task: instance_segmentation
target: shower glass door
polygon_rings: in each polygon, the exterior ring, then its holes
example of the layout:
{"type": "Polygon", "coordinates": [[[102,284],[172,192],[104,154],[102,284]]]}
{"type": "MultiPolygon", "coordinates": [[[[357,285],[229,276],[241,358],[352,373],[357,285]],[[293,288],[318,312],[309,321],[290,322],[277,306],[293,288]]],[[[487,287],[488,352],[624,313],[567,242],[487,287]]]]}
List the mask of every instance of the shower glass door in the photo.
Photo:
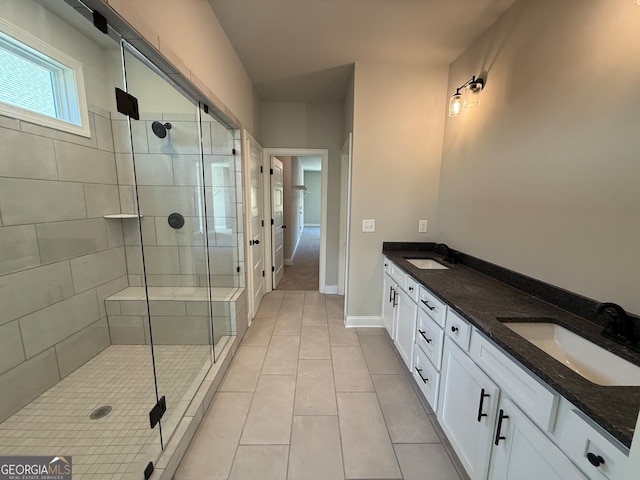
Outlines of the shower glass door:
{"type": "Polygon", "coordinates": [[[124,58],[127,92],[137,98],[140,120],[131,120],[134,183],[133,196],[140,219],[139,225],[124,232],[130,285],[137,285],[145,289],[147,301],[141,314],[147,323],[147,336],[144,340],[152,345],[158,400],[165,399],[167,409],[160,424],[163,449],[168,442],[213,361],[213,336],[209,281],[206,203],[203,175],[202,147],[210,139],[201,132],[199,107],[131,47],[125,45],[124,58]]]}

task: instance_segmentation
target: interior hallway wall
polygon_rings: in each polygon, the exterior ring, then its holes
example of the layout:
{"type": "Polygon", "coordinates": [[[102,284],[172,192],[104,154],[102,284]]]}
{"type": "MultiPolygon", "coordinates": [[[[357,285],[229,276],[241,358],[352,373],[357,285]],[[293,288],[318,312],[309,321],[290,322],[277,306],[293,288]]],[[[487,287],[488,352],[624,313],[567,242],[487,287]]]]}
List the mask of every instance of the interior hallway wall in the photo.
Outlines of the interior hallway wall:
{"type": "Polygon", "coordinates": [[[639,124],[640,98],[636,93],[640,75],[640,63],[635,60],[640,52],[640,7],[634,2],[603,2],[596,0],[520,0],[490,29],[477,39],[451,66],[448,92],[480,72],[487,71],[487,82],[479,109],[465,110],[458,118],[447,118],[440,189],[437,238],[452,247],[597,300],[615,302],[640,315],[640,254],[640,199],[639,124]]]}
{"type": "Polygon", "coordinates": [[[308,190],[308,194],[304,198],[304,226],[320,226],[321,210],[321,172],[317,171],[304,171],[304,184],[308,190]]]}
{"type": "Polygon", "coordinates": [[[441,153],[446,101],[447,66],[427,67],[374,63],[357,63],[355,69],[352,182],[348,300],[347,313],[349,317],[371,317],[372,322],[380,319],[382,283],[382,242],[387,241],[428,241],[428,234],[418,233],[418,219],[426,219],[433,223],[436,215],[441,153]],[[362,233],[362,219],[376,219],[375,233],[362,233]]]}
{"type": "Polygon", "coordinates": [[[263,102],[261,107],[262,143],[264,148],[302,148],[329,149],[327,211],[328,219],[326,229],[327,248],[326,253],[326,285],[337,286],[338,280],[340,181],[341,165],[341,148],[344,140],[343,133],[344,107],[342,103],[263,102]]]}

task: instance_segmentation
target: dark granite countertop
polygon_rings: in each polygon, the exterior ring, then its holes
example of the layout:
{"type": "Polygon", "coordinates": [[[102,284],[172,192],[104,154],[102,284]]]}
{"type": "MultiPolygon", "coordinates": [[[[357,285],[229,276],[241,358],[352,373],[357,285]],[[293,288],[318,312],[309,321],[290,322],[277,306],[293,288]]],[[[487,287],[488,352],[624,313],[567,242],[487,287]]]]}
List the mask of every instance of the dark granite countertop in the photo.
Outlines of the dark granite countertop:
{"type": "Polygon", "coordinates": [[[533,345],[504,325],[499,319],[514,319],[520,321],[551,321],[577,333],[591,341],[639,366],[640,355],[601,336],[602,326],[572,313],[460,263],[452,264],[444,262],[442,257],[432,249],[434,244],[427,244],[421,249],[418,244],[396,244],[384,243],[383,254],[410,275],[425,286],[519,362],[559,393],[624,445],[630,447],[640,406],[640,387],[627,387],[601,386],[590,382],[533,345]],[[409,263],[405,258],[433,258],[448,266],[449,270],[421,270],[409,263]]]}

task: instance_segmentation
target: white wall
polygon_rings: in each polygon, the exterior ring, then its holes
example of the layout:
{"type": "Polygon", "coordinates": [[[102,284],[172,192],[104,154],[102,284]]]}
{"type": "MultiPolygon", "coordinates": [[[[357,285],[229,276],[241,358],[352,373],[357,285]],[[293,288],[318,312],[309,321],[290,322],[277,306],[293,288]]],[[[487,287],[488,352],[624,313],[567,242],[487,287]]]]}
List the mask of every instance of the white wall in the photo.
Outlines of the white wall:
{"type": "Polygon", "coordinates": [[[321,215],[321,172],[317,171],[304,171],[304,184],[308,190],[308,194],[304,198],[304,225],[320,225],[321,215]]]}
{"type": "Polygon", "coordinates": [[[261,106],[262,144],[265,148],[306,148],[329,149],[328,184],[328,219],[326,233],[327,242],[326,259],[326,285],[338,285],[339,225],[341,150],[343,139],[343,127],[344,111],[342,103],[263,102],[261,106]]]}
{"type": "Polygon", "coordinates": [[[633,2],[521,0],[459,57],[450,67],[449,94],[472,75],[487,70],[488,76],[480,107],[446,121],[437,231],[438,240],[476,256],[601,301],[613,301],[636,314],[640,313],[640,256],[637,249],[640,244],[640,172],[638,130],[640,63],[636,61],[640,48],[640,7],[633,2]]]}
{"type": "Polygon", "coordinates": [[[175,56],[206,85],[240,121],[246,129],[259,139],[259,133],[255,134],[254,111],[258,105],[254,100],[255,90],[245,70],[207,0],[176,1],[172,0],[108,0],[109,5],[156,46],[171,60],[175,56]]]}
{"type": "Polygon", "coordinates": [[[387,241],[428,241],[429,235],[417,233],[419,219],[435,220],[446,97],[447,67],[416,67],[391,64],[357,63],[355,67],[352,186],[348,299],[347,314],[351,317],[380,317],[380,294],[382,287],[382,242],[387,241]],[[361,233],[362,219],[376,219],[376,233],[361,233]]]}

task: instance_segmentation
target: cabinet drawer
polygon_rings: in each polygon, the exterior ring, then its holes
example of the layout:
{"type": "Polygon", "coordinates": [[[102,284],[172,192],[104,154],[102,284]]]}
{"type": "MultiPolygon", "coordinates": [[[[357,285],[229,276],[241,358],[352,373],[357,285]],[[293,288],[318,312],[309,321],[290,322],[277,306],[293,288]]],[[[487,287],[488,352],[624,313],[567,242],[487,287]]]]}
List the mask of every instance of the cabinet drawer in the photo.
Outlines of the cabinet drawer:
{"type": "Polygon", "coordinates": [[[551,431],[555,421],[560,396],[528,371],[516,363],[505,354],[478,331],[474,331],[471,340],[470,356],[479,367],[483,369],[518,406],[527,415],[544,431],[551,431]]]}
{"type": "Polygon", "coordinates": [[[444,331],[426,312],[421,309],[418,312],[417,328],[415,337],[416,343],[428,357],[437,370],[441,370],[442,352],[442,348],[444,336],[444,331]]]}
{"type": "Polygon", "coordinates": [[[562,438],[559,445],[568,457],[592,480],[616,480],[624,477],[628,457],[619,449],[607,439],[575,410],[571,410],[568,414],[566,435],[562,438]]]}
{"type": "Polygon", "coordinates": [[[420,348],[416,348],[414,354],[414,367],[412,372],[414,377],[426,399],[434,412],[437,410],[438,391],[440,380],[440,375],[420,348]]]}
{"type": "Polygon", "coordinates": [[[419,298],[419,284],[410,276],[406,274],[406,279],[404,288],[406,292],[413,301],[417,303],[419,298]]]}
{"type": "Polygon", "coordinates": [[[468,351],[472,329],[470,324],[456,313],[452,310],[449,310],[446,317],[446,323],[445,332],[447,336],[455,341],[464,351],[468,351]]]}
{"type": "Polygon", "coordinates": [[[396,264],[392,262],[388,262],[389,264],[389,273],[392,278],[401,288],[405,288],[407,274],[403,270],[399,268],[396,264]]]}
{"type": "Polygon", "coordinates": [[[440,325],[444,328],[447,310],[447,305],[441,301],[432,293],[427,289],[421,285],[419,292],[419,301],[420,307],[440,325]]]}

